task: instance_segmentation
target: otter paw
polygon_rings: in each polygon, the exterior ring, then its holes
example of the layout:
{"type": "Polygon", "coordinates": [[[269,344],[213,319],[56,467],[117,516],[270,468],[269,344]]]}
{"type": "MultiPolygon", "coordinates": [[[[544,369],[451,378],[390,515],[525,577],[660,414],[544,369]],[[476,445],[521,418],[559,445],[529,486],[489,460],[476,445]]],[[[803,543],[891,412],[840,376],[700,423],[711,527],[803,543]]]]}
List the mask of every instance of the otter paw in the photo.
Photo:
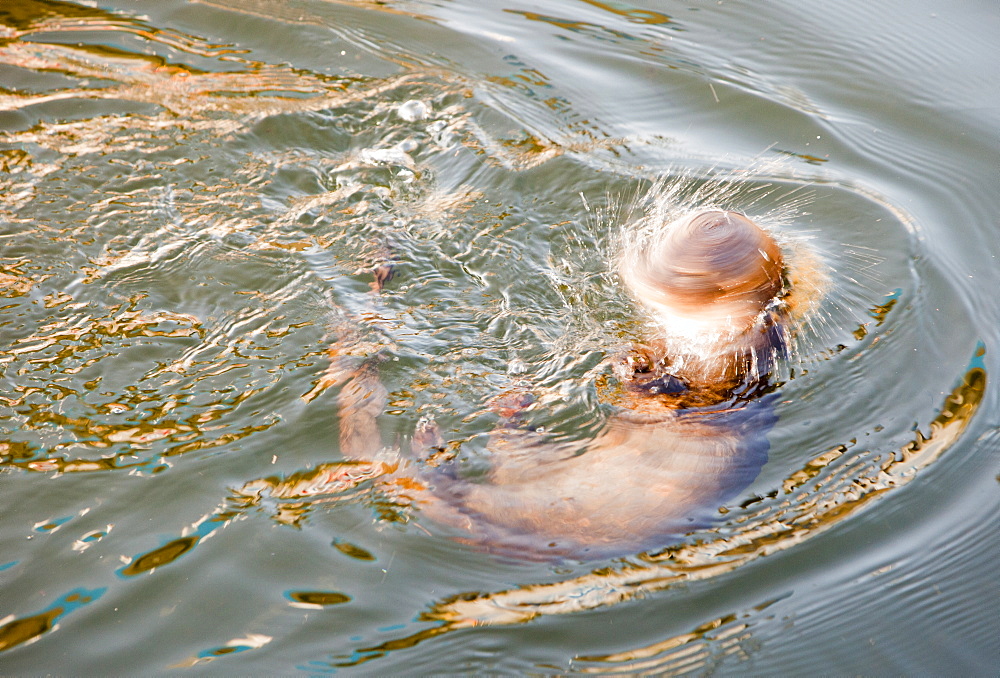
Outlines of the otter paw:
{"type": "Polygon", "coordinates": [[[421,454],[427,451],[438,449],[442,447],[444,442],[441,436],[439,428],[433,418],[424,415],[417,423],[412,438],[412,448],[416,453],[421,454]]]}
{"type": "Polygon", "coordinates": [[[487,403],[487,408],[498,415],[503,419],[508,421],[515,420],[526,410],[534,404],[536,400],[535,396],[529,392],[516,390],[502,393],[490,399],[487,403]]]}

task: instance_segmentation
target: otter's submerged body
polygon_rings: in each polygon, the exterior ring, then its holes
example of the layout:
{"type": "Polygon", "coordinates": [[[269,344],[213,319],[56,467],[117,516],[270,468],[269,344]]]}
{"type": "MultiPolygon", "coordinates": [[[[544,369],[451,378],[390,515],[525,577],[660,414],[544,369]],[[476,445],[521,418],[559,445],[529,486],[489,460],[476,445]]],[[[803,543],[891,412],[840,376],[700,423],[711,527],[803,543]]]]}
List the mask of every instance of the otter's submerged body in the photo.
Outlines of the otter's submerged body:
{"type": "MultiPolygon", "coordinates": [[[[455,530],[455,537],[491,551],[537,557],[591,557],[622,554],[662,546],[688,531],[709,525],[721,505],[738,495],[756,477],[767,458],[767,434],[776,420],[766,381],[775,361],[785,353],[783,257],[773,238],[742,214],[714,210],[695,213],[649,231],[619,262],[622,280],[650,315],[657,329],[649,342],[618,361],[615,370],[620,386],[613,413],[598,434],[589,441],[561,442],[511,423],[498,428],[489,439],[490,471],[473,479],[463,478],[452,463],[402,466],[387,474],[385,483],[403,486],[422,514],[455,530]]],[[[372,363],[347,372],[335,360],[335,370],[346,383],[339,397],[342,453],[353,461],[369,458],[382,447],[375,421],[387,398],[372,363]]]]}
{"type": "Polygon", "coordinates": [[[421,507],[431,519],[454,526],[468,533],[464,540],[498,553],[529,556],[590,557],[621,554],[663,546],[670,538],[710,525],[718,507],[734,497],[756,477],[767,458],[767,433],[775,420],[772,406],[761,400],[740,409],[710,414],[705,413],[664,416],[655,421],[615,415],[595,439],[587,443],[553,442],[531,431],[501,430],[492,435],[489,446],[492,468],[486,476],[474,482],[445,476],[448,471],[423,474],[435,498],[421,507]]]}

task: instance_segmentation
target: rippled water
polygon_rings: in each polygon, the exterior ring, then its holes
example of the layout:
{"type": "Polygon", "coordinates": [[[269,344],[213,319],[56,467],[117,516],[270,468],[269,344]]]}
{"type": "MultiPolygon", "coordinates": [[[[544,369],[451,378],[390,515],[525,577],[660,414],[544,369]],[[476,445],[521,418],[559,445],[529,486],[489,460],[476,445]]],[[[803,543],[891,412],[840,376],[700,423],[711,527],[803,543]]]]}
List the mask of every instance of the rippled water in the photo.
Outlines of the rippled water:
{"type": "Polygon", "coordinates": [[[450,673],[993,674],[1000,658],[994,564],[1000,553],[996,390],[1000,91],[995,84],[1000,10],[988,3],[850,3],[831,6],[590,2],[512,3],[234,0],[96,3],[19,0],[0,7],[0,375],[0,479],[6,506],[0,528],[0,667],[3,673],[450,673]],[[820,295],[811,314],[794,328],[795,355],[783,369],[767,461],[757,478],[705,528],[627,557],[549,562],[492,555],[459,540],[377,482],[369,465],[346,464],[338,447],[337,384],[329,376],[330,348],[382,355],[378,376],[389,392],[381,437],[407,456],[422,422],[434,421],[448,456],[476,472],[491,463],[487,444],[498,394],[528,390],[538,397],[525,422],[561,440],[587,440],[606,420],[606,361],[642,333],[642,322],[609,265],[621,232],[658,180],[684,200],[743,210],[819,262],[796,281],[820,295]]]}

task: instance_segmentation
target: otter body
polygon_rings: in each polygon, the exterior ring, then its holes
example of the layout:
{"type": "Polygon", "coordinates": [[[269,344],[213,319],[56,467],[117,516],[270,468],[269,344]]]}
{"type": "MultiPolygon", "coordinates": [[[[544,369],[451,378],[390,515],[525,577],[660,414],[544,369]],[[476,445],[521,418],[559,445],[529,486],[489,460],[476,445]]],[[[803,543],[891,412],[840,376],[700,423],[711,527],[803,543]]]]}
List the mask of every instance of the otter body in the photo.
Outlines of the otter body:
{"type": "MultiPolygon", "coordinates": [[[[718,210],[700,211],[668,224],[652,225],[624,253],[618,267],[623,281],[651,317],[652,337],[615,366],[621,387],[615,412],[592,441],[557,443],[538,433],[507,424],[490,435],[490,472],[474,480],[460,477],[454,464],[393,470],[386,482],[407,478],[406,491],[426,516],[457,529],[457,538],[500,552],[579,557],[626,553],[661,545],[666,540],[710,523],[718,507],[738,494],[755,478],[767,458],[767,434],[776,419],[767,392],[767,374],[785,349],[782,252],[771,236],[742,214],[718,210]]],[[[387,397],[371,364],[352,373],[339,397],[342,453],[350,459],[363,459],[381,447],[375,420],[387,397]]]]}
{"type": "Polygon", "coordinates": [[[423,475],[435,500],[421,503],[423,512],[433,519],[456,527],[468,534],[464,540],[501,554],[555,557],[592,557],[615,555],[664,545],[664,540],[710,524],[717,508],[740,492],[756,477],[767,458],[767,432],[776,419],[769,404],[759,401],[743,409],[714,414],[681,415],[636,421],[626,416],[613,417],[602,432],[590,443],[555,443],[536,433],[516,430],[496,432],[490,439],[491,469],[485,478],[472,482],[447,476],[447,471],[423,475]]]}

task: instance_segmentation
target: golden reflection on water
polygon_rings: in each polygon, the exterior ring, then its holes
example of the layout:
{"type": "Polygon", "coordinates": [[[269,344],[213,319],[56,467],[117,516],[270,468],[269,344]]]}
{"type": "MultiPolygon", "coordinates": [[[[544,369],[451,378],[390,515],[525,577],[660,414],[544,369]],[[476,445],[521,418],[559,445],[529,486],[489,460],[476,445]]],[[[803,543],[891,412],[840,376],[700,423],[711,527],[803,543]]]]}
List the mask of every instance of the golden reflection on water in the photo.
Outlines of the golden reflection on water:
{"type": "MultiPolygon", "coordinates": [[[[761,507],[707,534],[705,539],[666,548],[660,552],[644,554],[634,562],[626,562],[558,583],[531,585],[490,593],[466,592],[441,601],[420,615],[420,620],[439,624],[414,634],[357,650],[359,657],[336,666],[356,665],[452,631],[484,625],[522,624],[544,615],[568,614],[608,606],[681,584],[719,576],[758,558],[783,551],[844,521],[887,491],[908,484],[921,469],[932,463],[955,442],[971,421],[986,391],[986,370],[981,366],[984,350],[981,346],[961,382],[944,401],[926,436],[918,430],[914,439],[894,454],[869,456],[859,455],[837,467],[850,446],[843,446],[814,458],[786,479],[780,492],[760,502],[761,507]]],[[[681,637],[647,649],[656,654],[688,641],[681,637]]],[[[631,661],[632,656],[624,653],[602,661],[631,661]]]]}
{"type": "MultiPolygon", "coordinates": [[[[23,0],[0,9],[0,64],[64,78],[63,87],[40,91],[0,90],[0,111],[25,112],[59,102],[107,102],[107,113],[82,120],[44,118],[26,130],[0,132],[0,142],[27,147],[0,150],[0,210],[4,219],[45,241],[61,239],[86,245],[112,220],[176,209],[176,222],[112,240],[81,267],[81,285],[98,285],[139,265],[156,264],[178,251],[199,246],[191,234],[214,237],[246,231],[252,237],[247,249],[300,253],[342,245],[338,233],[293,231],[304,220],[335,220],[346,231],[365,228],[381,194],[366,195],[361,181],[323,187],[319,193],[289,197],[276,217],[259,206],[274,172],[301,167],[324,174],[406,169],[420,182],[420,167],[407,151],[384,148],[347,150],[332,157],[314,157],[299,151],[262,151],[241,159],[231,172],[158,197],[142,182],[202,160],[200,147],[228,142],[268,116],[364,104],[356,116],[367,126],[392,109],[387,100],[426,95],[468,97],[475,86],[526,92],[551,86],[546,73],[524,66],[513,76],[475,83],[459,74],[397,59],[403,73],[385,78],[335,77],[250,60],[244,51],[81,5],[23,0]],[[17,214],[34,200],[52,200],[39,186],[65,168],[84,176],[100,160],[122,164],[122,190],[79,197],[78,218],[61,227],[17,214]],[[137,41],[133,51],[100,44],[71,44],[86,33],[125,33],[137,41]],[[152,113],[117,114],[115,102],[146,104],[152,113]],[[213,60],[211,70],[182,62],[186,54],[213,60]],[[156,154],[179,148],[185,156],[159,160],[156,154]],[[180,54],[177,59],[143,51],[180,54]],[[156,166],[140,169],[148,157],[156,166]]],[[[0,439],[0,466],[47,474],[166,470],[171,457],[231,444],[273,427],[279,419],[259,417],[253,425],[227,425],[228,417],[266,387],[243,375],[260,349],[256,338],[279,340],[303,324],[258,315],[259,327],[230,342],[205,319],[184,313],[144,309],[141,295],[100,310],[61,289],[38,300],[53,315],[26,336],[13,340],[0,365],[24,380],[0,396],[0,404],[18,413],[21,430],[45,435],[40,440],[0,439]],[[70,378],[148,339],[178,348],[176,354],[136,375],[133,387],[106,389],[100,376],[85,382],[70,378]],[[210,380],[229,374],[236,383],[219,385],[210,380]]],[[[987,374],[973,366],[928,429],[890,458],[852,452],[854,441],[817,456],[786,478],[780,489],[705,538],[555,584],[529,585],[494,593],[469,592],[440,601],[420,616],[434,627],[360,651],[356,664],[455,630],[487,624],[518,624],[539,616],[599,608],[686,582],[714,577],[827,530],[937,459],[965,428],[981,401],[987,374]]],[[[277,522],[298,527],[317,504],[357,501],[387,469],[357,464],[331,464],[285,478],[276,476],[253,482],[185,535],[132,558],[118,573],[125,578],[149,573],[188,554],[208,534],[261,503],[273,502],[277,522]]],[[[624,144],[573,120],[559,127],[576,133],[553,139],[538,130],[486,131],[469,111],[474,101],[435,112],[443,126],[435,133],[439,150],[461,146],[491,165],[519,172],[567,153],[611,149],[624,144]]],[[[579,658],[584,672],[705,668],[711,654],[737,652],[749,626],[743,615],[728,615],[705,623],[691,632],[626,652],[579,658]]],[[[0,621],[0,652],[40,637],[66,613],[95,596],[72,593],[44,612],[0,621]]],[[[484,196],[469,185],[447,190],[424,186],[407,206],[415,218],[463,213],[484,196]]],[[[0,298],[14,302],[35,292],[53,273],[23,257],[0,265],[0,298]]],[[[491,214],[466,249],[495,257],[509,255],[504,212],[491,214]]],[[[606,26],[523,12],[524,18],[607,39],[633,38],[606,26]]],[[[267,644],[271,638],[249,635],[191,657],[186,666],[267,644]]],[[[667,15],[583,0],[632,23],[668,23],[667,15]]],[[[351,598],[338,592],[298,591],[287,594],[294,604],[326,606],[347,603],[351,598]]],[[[271,18],[278,11],[301,23],[300,10],[271,2],[240,0],[238,10],[271,18]]],[[[405,501],[392,497],[376,507],[387,520],[405,520],[405,501]]],[[[453,237],[447,217],[422,226],[428,239],[453,237]]],[[[335,542],[336,550],[359,561],[374,561],[375,555],[348,542],[335,542]]],[[[369,243],[349,261],[359,269],[382,254],[369,243]]],[[[267,306],[284,292],[255,290],[247,295],[267,306]]],[[[319,376],[302,399],[313,400],[329,385],[319,376]]],[[[388,5],[358,1],[341,3],[395,14],[388,5]]],[[[878,326],[897,300],[893,298],[873,315],[878,326]]],[[[106,535],[109,528],[82,537],[80,549],[106,535]]],[[[558,114],[566,103],[553,96],[541,102],[558,114]]],[[[863,324],[854,335],[860,340],[868,332],[863,324]]]]}
{"type": "MultiPolygon", "coordinates": [[[[704,674],[727,657],[736,656],[745,661],[752,652],[752,628],[760,619],[771,616],[765,611],[779,600],[771,600],[747,610],[718,617],[702,624],[687,632],[637,648],[605,655],[582,655],[574,658],[571,665],[574,673],[591,674],[606,674],[679,675],[693,673],[704,674]]],[[[542,667],[559,670],[565,667],[542,667]]]]}
{"type": "Polygon", "coordinates": [[[613,14],[621,16],[634,23],[657,25],[669,23],[673,21],[671,17],[662,13],[650,10],[640,9],[624,6],[618,3],[600,2],[596,0],[579,0],[585,4],[593,6],[613,14]]]}
{"type": "Polygon", "coordinates": [[[321,110],[357,101],[378,99],[379,95],[414,79],[409,72],[380,81],[372,78],[333,77],[286,66],[277,66],[242,58],[246,50],[212,44],[190,35],[154,27],[141,20],[70,4],[31,1],[18,4],[17,12],[8,8],[0,17],[7,25],[0,35],[0,63],[40,72],[58,74],[78,85],[41,93],[0,90],[0,111],[13,111],[60,100],[81,99],[131,101],[159,106],[169,115],[132,116],[97,116],[78,123],[48,123],[24,132],[0,135],[1,141],[34,144],[66,154],[102,153],[136,149],[150,152],[170,148],[157,139],[165,129],[208,130],[219,136],[235,132],[255,120],[286,112],[321,110]],[[83,31],[131,34],[154,50],[176,50],[182,54],[211,58],[217,69],[205,70],[158,55],[95,44],[47,42],[45,38],[83,31]],[[217,112],[239,117],[218,118],[217,112]]]}
{"type": "Polygon", "coordinates": [[[153,570],[155,568],[172,562],[192,549],[201,538],[197,536],[190,536],[174,540],[158,548],[144,554],[136,558],[121,571],[122,575],[132,576],[153,570]]]}
{"type": "MultiPolygon", "coordinates": [[[[328,504],[353,503],[361,496],[371,493],[370,481],[391,473],[398,465],[383,463],[343,462],[318,465],[315,469],[294,473],[286,477],[276,476],[263,478],[246,483],[234,496],[233,503],[243,508],[259,505],[265,499],[276,502],[272,518],[277,522],[299,528],[308,514],[317,506],[328,504]]],[[[349,545],[338,544],[337,548],[349,555],[366,559],[349,545]]]]}
{"type": "Polygon", "coordinates": [[[546,23],[560,29],[575,33],[594,36],[599,39],[634,39],[628,33],[595,23],[548,15],[530,11],[506,9],[505,11],[522,16],[528,20],[546,23]]]}
{"type": "Polygon", "coordinates": [[[245,636],[231,639],[224,645],[210,648],[170,666],[167,668],[189,668],[207,663],[219,658],[238,653],[261,649],[271,642],[273,637],[262,634],[251,633],[245,636]]]}
{"type": "Polygon", "coordinates": [[[0,626],[0,651],[4,651],[22,643],[35,639],[52,628],[54,622],[64,611],[60,608],[54,608],[37,615],[10,620],[0,626]]]}
{"type": "Polygon", "coordinates": [[[72,591],[60,597],[45,610],[37,614],[17,618],[12,615],[0,619],[0,652],[12,649],[17,646],[37,640],[40,636],[54,628],[63,616],[98,599],[106,592],[106,588],[89,590],[80,588],[72,591]]]}
{"type": "Polygon", "coordinates": [[[145,374],[134,374],[134,384],[121,390],[101,390],[106,374],[85,382],[75,375],[114,358],[123,347],[139,347],[146,339],[161,342],[179,341],[185,348],[203,338],[204,332],[198,320],[187,314],[164,311],[141,311],[135,308],[142,297],[109,308],[103,317],[87,316],[85,305],[65,304],[66,309],[77,312],[42,326],[33,334],[16,340],[1,359],[19,378],[0,401],[10,411],[16,413],[20,431],[0,443],[0,464],[38,472],[86,472],[144,468],[153,473],[166,468],[168,458],[233,442],[274,426],[279,419],[265,417],[229,431],[219,424],[264,387],[214,389],[214,397],[198,396],[199,406],[193,410],[185,404],[196,396],[190,390],[200,383],[247,367],[246,363],[232,361],[231,348],[207,360],[182,359],[172,363],[153,363],[145,374]],[[41,439],[31,443],[15,438],[28,431],[39,432],[41,439]],[[47,444],[39,441],[50,440],[57,431],[57,439],[47,444]],[[69,409],[63,401],[74,403],[69,409]]]}
{"type": "Polygon", "coordinates": [[[295,591],[287,593],[287,597],[292,601],[294,606],[310,609],[320,608],[328,606],[342,604],[350,602],[351,597],[338,592],[322,591],[295,591]]]}
{"type": "Polygon", "coordinates": [[[242,50],[234,50],[227,46],[210,44],[192,37],[166,29],[155,28],[141,21],[89,6],[51,0],[19,0],[15,3],[7,3],[0,16],[5,32],[1,38],[21,38],[40,33],[53,32],[112,31],[118,33],[130,33],[145,39],[157,41],[184,52],[205,56],[219,56],[230,53],[242,53],[242,50]]]}
{"type": "MultiPolygon", "coordinates": [[[[334,176],[383,171],[385,167],[415,168],[407,152],[378,148],[348,149],[331,155],[285,150],[248,154],[230,170],[187,186],[170,184],[169,172],[199,162],[200,154],[260,120],[278,113],[329,110],[361,101],[361,110],[347,114],[360,125],[394,110],[385,100],[430,87],[438,98],[460,92],[465,83],[458,75],[411,70],[382,79],[329,76],[247,60],[244,51],[153,26],[142,20],[71,4],[34,1],[3,9],[0,64],[61,76],[63,86],[41,92],[0,90],[0,111],[26,111],[46,103],[83,99],[152,103],[162,110],[147,114],[99,115],[76,121],[42,120],[27,130],[0,132],[0,142],[20,147],[0,151],[0,216],[36,242],[71,242],[87,253],[77,285],[113,285],[144,267],[155,269],[183,253],[196,253],[213,239],[246,233],[245,249],[294,252],[342,247],[344,233],[367,232],[380,193],[353,175],[340,186],[311,195],[290,197],[278,215],[260,203],[276,172],[302,170],[334,176]],[[64,170],[89,177],[101,164],[121,166],[105,194],[81,193],[66,211],[80,216],[62,221],[39,220],[33,210],[63,189],[45,185],[64,170]],[[85,35],[122,32],[135,39],[135,51],[99,44],[58,42],[67,35],[85,35]],[[182,63],[191,55],[213,60],[211,71],[182,63]],[[119,220],[132,221],[134,228],[115,235],[119,220]],[[311,221],[312,232],[302,233],[303,220],[311,221]],[[148,190],[168,182],[169,191],[148,190]],[[334,233],[317,227],[337,223],[334,233]],[[175,62],[156,53],[177,54],[175,62]],[[163,212],[177,216],[164,223],[163,212]]],[[[20,430],[40,434],[30,443],[14,435],[0,441],[0,464],[45,473],[165,470],[171,457],[232,443],[277,424],[278,417],[262,416],[249,425],[226,427],[228,416],[267,387],[247,378],[265,350],[308,322],[285,321],[275,310],[288,299],[294,280],[286,289],[246,291],[260,308],[238,322],[261,326],[231,339],[231,326],[184,313],[145,308],[143,292],[109,308],[78,300],[79,288],[49,293],[38,303],[51,313],[34,331],[15,339],[0,361],[13,383],[0,402],[17,415],[20,430]],[[175,347],[180,354],[135,373],[133,387],[106,389],[103,375],[86,382],[74,376],[107,365],[122,349],[154,345],[175,347]],[[210,379],[237,381],[232,387],[210,389],[217,397],[203,398],[210,379]]],[[[15,300],[29,295],[65,265],[56,259],[8,259],[0,269],[0,297],[15,300]]],[[[469,112],[455,106],[436,111],[435,143],[444,148],[460,144],[481,153],[490,135],[469,129],[469,112]]],[[[481,196],[463,186],[454,192],[433,189],[410,205],[415,216],[443,216],[465,209],[481,196]]],[[[381,256],[379,243],[364,238],[367,246],[337,253],[343,264],[361,267],[381,256]]]]}
{"type": "MultiPolygon", "coordinates": [[[[152,26],[142,20],[71,5],[29,1],[5,18],[11,24],[0,40],[0,64],[63,76],[66,86],[41,92],[0,90],[0,111],[26,111],[46,104],[86,100],[148,104],[160,109],[143,115],[94,115],[81,120],[45,120],[24,131],[0,133],[0,142],[48,150],[56,157],[43,163],[22,149],[0,150],[0,164],[11,172],[0,180],[0,209],[6,208],[8,221],[48,230],[15,214],[38,196],[38,183],[73,159],[136,152],[147,156],[185,146],[196,150],[200,143],[219,144],[263,119],[284,113],[326,111],[360,103],[369,108],[368,119],[387,113],[393,93],[425,89],[438,97],[451,94],[469,98],[473,87],[484,85],[452,71],[400,60],[401,73],[381,79],[326,75],[246,59],[244,51],[152,26]],[[83,30],[131,34],[138,42],[134,51],[91,44],[69,44],[45,41],[83,30]],[[212,59],[212,70],[200,69],[182,62],[187,54],[212,59]],[[179,51],[177,60],[144,51],[179,51]]],[[[173,198],[187,231],[216,236],[258,227],[259,199],[268,177],[284,165],[320,162],[333,172],[398,163],[413,170],[413,159],[405,152],[380,148],[354,150],[348,158],[305,157],[295,151],[248,158],[236,171],[173,198]]],[[[567,123],[583,137],[550,139],[536,132],[512,129],[507,136],[484,131],[462,105],[435,111],[434,142],[443,149],[457,142],[490,163],[523,171],[569,151],[612,149],[623,144],[575,120],[567,123]]],[[[359,189],[358,182],[349,182],[333,191],[291,199],[286,213],[276,221],[269,217],[271,237],[261,237],[260,246],[296,247],[280,238],[280,225],[298,225],[299,218],[325,208],[344,212],[345,204],[359,189]]],[[[117,191],[88,205],[85,225],[63,235],[84,236],[87,228],[101,226],[111,208],[155,208],[162,200],[143,191],[144,177],[133,177],[137,191],[117,191]]],[[[116,262],[113,249],[86,268],[89,283],[110,269],[134,263],[127,253],[116,262]]],[[[25,293],[33,281],[5,268],[0,271],[0,291],[9,296],[25,293]]],[[[548,82],[544,74],[524,66],[515,80],[495,83],[497,92],[519,85],[548,82]]],[[[143,170],[160,181],[175,165],[198,162],[197,150],[143,170]]],[[[298,247],[323,246],[330,244],[309,239],[298,247]]],[[[347,209],[363,217],[365,203],[347,209]]],[[[116,160],[139,170],[140,161],[116,160]]],[[[148,238],[159,238],[164,233],[150,233],[148,238]]],[[[236,11],[248,11],[242,2],[236,11]]]]}
{"type": "Polygon", "coordinates": [[[196,37],[153,27],[140,20],[73,5],[29,1],[19,4],[18,12],[7,10],[2,17],[7,29],[0,37],[0,62],[34,71],[55,73],[86,83],[93,82],[97,85],[63,89],[42,94],[0,94],[0,110],[13,110],[52,101],[74,98],[117,99],[156,104],[175,114],[187,117],[208,111],[236,112],[261,116],[287,110],[303,110],[302,95],[329,96],[344,86],[332,79],[282,66],[276,66],[234,58],[247,51],[208,43],[196,37]],[[45,37],[82,31],[131,34],[143,41],[188,54],[232,63],[228,71],[207,72],[185,64],[168,62],[164,57],[97,44],[63,44],[45,41],[45,37]],[[267,106],[257,97],[274,94],[267,106]]]}

